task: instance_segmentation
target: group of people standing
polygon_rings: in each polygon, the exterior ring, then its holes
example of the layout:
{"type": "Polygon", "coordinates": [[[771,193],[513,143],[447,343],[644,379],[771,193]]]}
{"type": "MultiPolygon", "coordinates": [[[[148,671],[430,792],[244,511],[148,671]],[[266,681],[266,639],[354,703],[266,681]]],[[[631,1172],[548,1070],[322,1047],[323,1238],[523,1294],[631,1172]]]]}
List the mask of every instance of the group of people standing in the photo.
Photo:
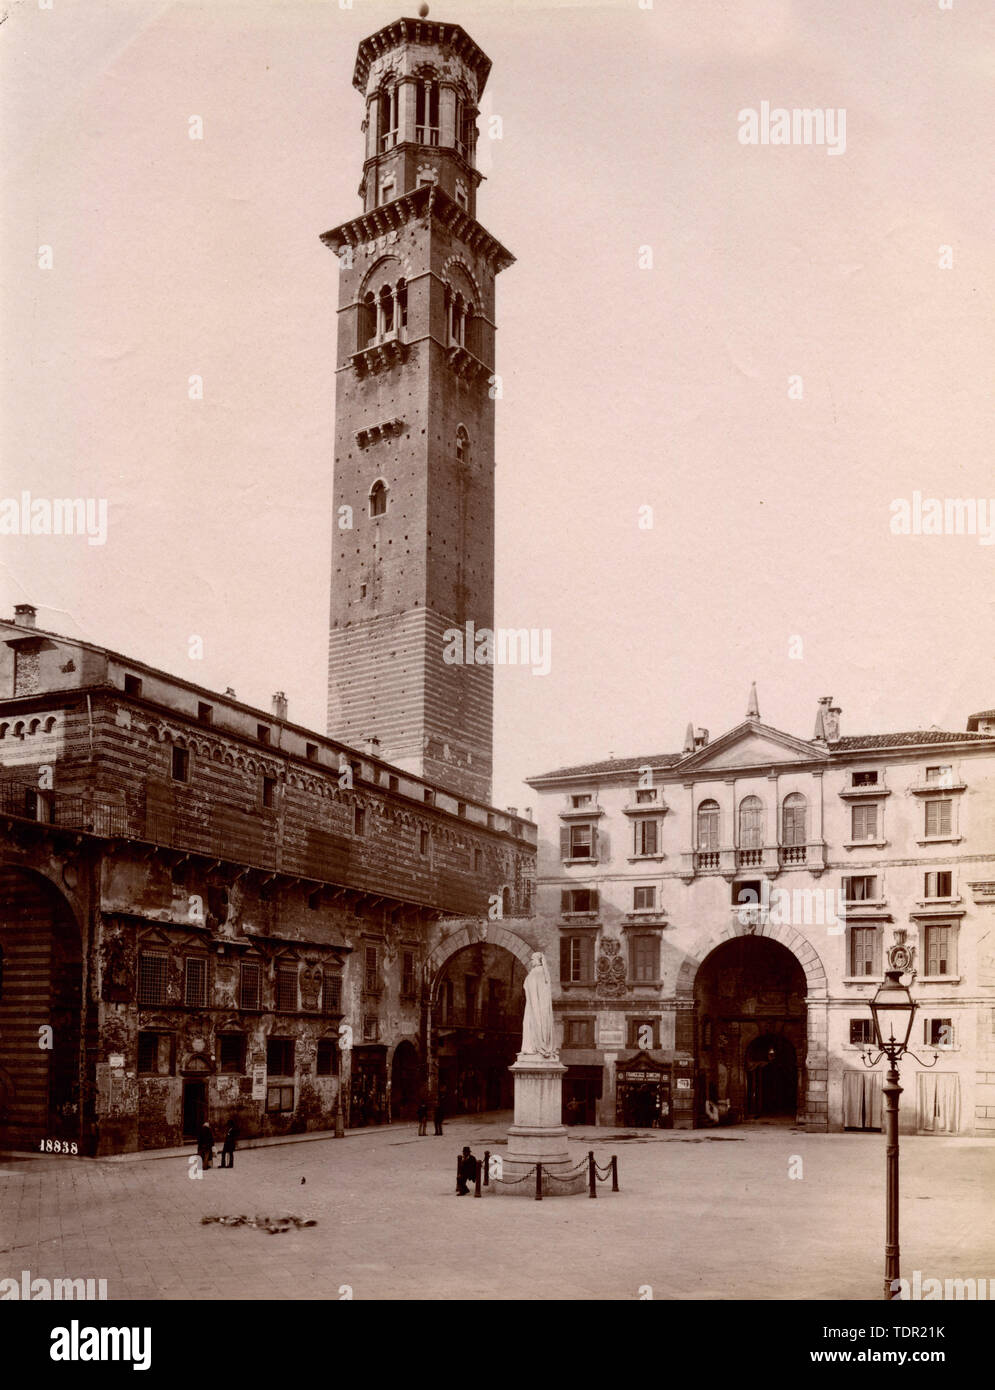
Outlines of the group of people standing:
{"type": "MultiPolygon", "coordinates": [[[[201,1161],[201,1170],[213,1167],[214,1147],[214,1135],[209,1123],[205,1121],[201,1126],[198,1137],[197,1151],[201,1161]]],[[[229,1122],[225,1135],[222,1148],[221,1168],[234,1168],[234,1154],[237,1143],[237,1125],[234,1119],[229,1122]]]]}
{"type": "Polygon", "coordinates": [[[434,1136],[443,1136],[443,1124],[445,1116],[445,1100],[441,1093],[431,1105],[427,1100],[423,1100],[419,1103],[417,1111],[418,1127],[418,1137],[425,1136],[427,1132],[427,1124],[430,1112],[434,1120],[434,1136]]]}

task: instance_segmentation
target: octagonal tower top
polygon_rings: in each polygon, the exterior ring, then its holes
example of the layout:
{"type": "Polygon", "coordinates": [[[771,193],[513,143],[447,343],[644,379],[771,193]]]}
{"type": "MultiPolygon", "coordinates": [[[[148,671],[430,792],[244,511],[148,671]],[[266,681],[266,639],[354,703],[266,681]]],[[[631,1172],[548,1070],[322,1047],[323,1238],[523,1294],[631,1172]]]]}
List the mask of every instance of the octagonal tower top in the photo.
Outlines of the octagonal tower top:
{"type": "Polygon", "coordinates": [[[363,95],[367,93],[371,76],[378,81],[383,64],[380,60],[397,50],[404,50],[415,59],[417,48],[431,48],[461,62],[465,70],[473,74],[476,82],[476,99],[483,92],[491,67],[491,61],[459,25],[419,17],[398,19],[362,41],[359,46],[352,83],[363,95]]]}

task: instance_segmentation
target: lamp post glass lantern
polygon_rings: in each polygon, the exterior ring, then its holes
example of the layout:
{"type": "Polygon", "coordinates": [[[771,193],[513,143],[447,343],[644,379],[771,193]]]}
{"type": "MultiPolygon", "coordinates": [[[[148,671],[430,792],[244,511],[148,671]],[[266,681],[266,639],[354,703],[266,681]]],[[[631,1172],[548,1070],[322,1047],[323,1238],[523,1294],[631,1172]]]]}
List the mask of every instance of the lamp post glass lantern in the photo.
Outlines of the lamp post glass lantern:
{"type": "Polygon", "coordinates": [[[877,1048],[891,1059],[894,1052],[896,1060],[907,1049],[914,1016],[917,1006],[907,987],[901,983],[901,971],[889,969],[870,1004],[875,1029],[877,1048]]]}
{"type": "MultiPolygon", "coordinates": [[[[902,1091],[898,1069],[899,1060],[907,1051],[917,1005],[908,988],[901,983],[902,970],[893,968],[885,971],[885,978],[870,1003],[878,1052],[875,1057],[869,1048],[861,1054],[865,1066],[874,1067],[886,1056],[888,1060],[888,1069],[882,1091],[885,1107],[886,1161],[886,1227],[884,1297],[888,1301],[897,1297],[900,1289],[899,1210],[899,1148],[898,1125],[899,1097],[902,1091]]],[[[931,1064],[917,1058],[922,1065],[934,1066],[939,1054],[935,1054],[931,1064]]]]}

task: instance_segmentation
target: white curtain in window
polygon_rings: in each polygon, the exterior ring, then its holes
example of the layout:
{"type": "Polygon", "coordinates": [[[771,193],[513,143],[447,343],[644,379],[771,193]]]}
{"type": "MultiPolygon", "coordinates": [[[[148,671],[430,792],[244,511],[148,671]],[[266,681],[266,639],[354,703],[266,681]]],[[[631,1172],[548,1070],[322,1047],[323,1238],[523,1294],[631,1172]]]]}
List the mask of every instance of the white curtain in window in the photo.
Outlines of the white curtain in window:
{"type": "Polygon", "coordinates": [[[918,1129],[927,1133],[956,1133],[959,1128],[959,1077],[957,1073],[939,1073],[925,1071],[919,1073],[917,1083],[918,1115],[918,1129]]]}
{"type": "Polygon", "coordinates": [[[880,1072],[850,1070],[843,1073],[843,1117],[844,1127],[850,1129],[880,1129],[882,1125],[882,1076],[880,1072]]]}

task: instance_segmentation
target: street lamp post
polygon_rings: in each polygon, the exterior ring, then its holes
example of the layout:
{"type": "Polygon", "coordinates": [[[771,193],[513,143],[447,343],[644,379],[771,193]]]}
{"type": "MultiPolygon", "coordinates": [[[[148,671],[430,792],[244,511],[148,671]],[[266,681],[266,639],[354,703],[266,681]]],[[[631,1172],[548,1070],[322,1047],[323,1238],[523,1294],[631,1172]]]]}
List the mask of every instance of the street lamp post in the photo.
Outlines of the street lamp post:
{"type": "MultiPolygon", "coordinates": [[[[874,1067],[886,1056],[889,1065],[884,1086],[886,1153],[886,1224],[884,1298],[889,1301],[896,1296],[900,1272],[899,1221],[899,1135],[898,1126],[899,1098],[902,1092],[898,1068],[899,1059],[909,1050],[908,1043],[917,1006],[907,987],[900,982],[903,970],[894,968],[885,971],[885,978],[870,1003],[878,1052],[875,1057],[868,1048],[861,1055],[865,1066],[874,1067]]],[[[934,1066],[939,1056],[934,1053],[933,1061],[928,1063],[917,1057],[922,1065],[934,1066]]]]}

